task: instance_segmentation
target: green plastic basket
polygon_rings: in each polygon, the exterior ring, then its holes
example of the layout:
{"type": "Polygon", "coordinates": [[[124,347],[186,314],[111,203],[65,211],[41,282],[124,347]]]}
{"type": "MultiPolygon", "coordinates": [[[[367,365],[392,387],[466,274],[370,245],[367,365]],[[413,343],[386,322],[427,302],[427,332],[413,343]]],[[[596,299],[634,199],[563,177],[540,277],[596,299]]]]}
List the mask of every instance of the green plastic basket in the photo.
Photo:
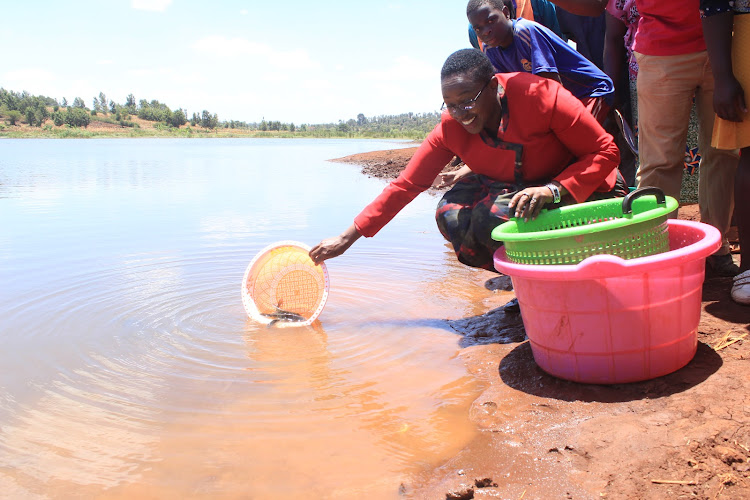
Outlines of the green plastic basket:
{"type": "Polygon", "coordinates": [[[496,227],[492,232],[492,239],[504,242],[506,254],[509,260],[516,263],[549,265],[556,264],[577,264],[589,256],[601,254],[612,254],[627,260],[669,251],[669,239],[667,223],[667,216],[678,208],[678,202],[673,197],[666,197],[659,188],[645,187],[631,192],[627,197],[588,202],[542,211],[536,219],[525,222],[521,219],[513,219],[496,227]]]}

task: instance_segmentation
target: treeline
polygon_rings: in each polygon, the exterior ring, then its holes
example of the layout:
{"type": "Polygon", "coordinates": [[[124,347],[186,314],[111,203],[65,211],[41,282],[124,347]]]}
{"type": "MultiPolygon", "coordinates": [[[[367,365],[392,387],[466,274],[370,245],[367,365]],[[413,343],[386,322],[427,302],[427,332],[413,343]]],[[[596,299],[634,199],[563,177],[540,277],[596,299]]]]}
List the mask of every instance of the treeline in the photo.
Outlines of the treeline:
{"type": "Polygon", "coordinates": [[[410,113],[396,115],[384,115],[368,118],[362,113],[358,114],[356,119],[335,123],[319,124],[302,124],[297,126],[293,123],[286,123],[278,121],[269,121],[263,120],[258,123],[249,123],[232,121],[228,122],[221,122],[221,127],[239,129],[245,128],[261,132],[267,132],[269,136],[279,132],[289,132],[300,136],[319,137],[405,138],[422,139],[431,131],[440,120],[440,112],[424,113],[410,113]]]}
{"type": "Polygon", "coordinates": [[[9,126],[24,122],[33,127],[43,127],[49,119],[57,126],[87,127],[93,118],[125,127],[140,127],[131,120],[133,116],[155,123],[156,128],[163,129],[179,128],[189,123],[191,127],[201,127],[208,130],[225,129],[250,132],[262,136],[343,137],[373,137],[422,139],[440,120],[440,113],[407,113],[399,115],[385,115],[368,118],[361,113],[355,119],[323,124],[296,124],[263,119],[259,122],[249,122],[233,120],[220,121],[217,114],[204,110],[200,113],[193,113],[189,118],[187,110],[180,108],[173,110],[167,105],[156,100],[136,99],[133,94],[128,95],[123,104],[111,100],[102,92],[93,97],[90,108],[81,97],[75,97],[71,104],[64,98],[59,102],[54,98],[31,95],[25,91],[19,93],[0,88],[0,116],[9,126]]]}
{"type": "MultiPolygon", "coordinates": [[[[44,96],[34,96],[25,91],[19,93],[0,88],[0,114],[8,125],[15,125],[23,121],[31,126],[41,127],[50,119],[56,126],[67,125],[74,127],[87,127],[95,116],[97,120],[118,124],[124,127],[139,127],[130,119],[133,115],[145,120],[160,123],[169,127],[179,128],[188,122],[187,111],[180,108],[173,111],[167,105],[155,100],[148,101],[142,98],[137,104],[133,94],[127,95],[124,105],[108,99],[105,93],[101,92],[92,98],[92,107],[88,107],[82,98],[76,96],[70,104],[64,96],[59,103],[56,99],[44,96]]],[[[194,113],[190,121],[191,125],[212,129],[217,128],[220,123],[217,115],[204,110],[201,114],[194,113]]]]}
{"type": "Polygon", "coordinates": [[[20,94],[0,88],[0,115],[3,115],[9,124],[14,125],[23,119],[31,125],[41,126],[44,122],[50,118],[50,114],[49,107],[56,106],[57,104],[56,100],[45,96],[33,96],[24,91],[20,94]]]}

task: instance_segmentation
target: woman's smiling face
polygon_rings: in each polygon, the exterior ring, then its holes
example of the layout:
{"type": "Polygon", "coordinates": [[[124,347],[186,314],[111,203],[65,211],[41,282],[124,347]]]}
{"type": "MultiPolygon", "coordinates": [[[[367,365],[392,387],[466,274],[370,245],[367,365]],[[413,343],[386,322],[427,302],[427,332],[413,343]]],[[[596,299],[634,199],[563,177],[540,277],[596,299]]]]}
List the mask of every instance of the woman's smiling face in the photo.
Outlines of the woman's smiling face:
{"type": "Polygon", "coordinates": [[[478,81],[468,74],[459,73],[442,78],[441,86],[444,104],[451,116],[463,126],[469,133],[477,134],[483,129],[496,132],[500,122],[501,110],[500,105],[496,97],[497,87],[497,82],[494,77],[488,81],[478,81]]]}

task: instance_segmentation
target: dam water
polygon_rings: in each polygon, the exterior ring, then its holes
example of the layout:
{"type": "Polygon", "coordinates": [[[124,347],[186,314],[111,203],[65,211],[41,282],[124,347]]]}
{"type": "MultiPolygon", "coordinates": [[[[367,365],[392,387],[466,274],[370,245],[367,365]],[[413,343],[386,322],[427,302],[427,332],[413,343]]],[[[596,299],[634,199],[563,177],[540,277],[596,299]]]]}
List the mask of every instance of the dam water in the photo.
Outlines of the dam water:
{"type": "Polygon", "coordinates": [[[467,410],[482,389],[458,357],[460,337],[445,321],[481,314],[482,272],[458,265],[433,222],[436,197],[423,193],[374,238],[361,239],[343,256],[327,262],[331,285],[327,304],[316,325],[300,328],[266,328],[247,319],[239,292],[243,274],[252,257],[269,243],[293,239],[310,245],[341,232],[385,184],[361,174],[359,166],[327,161],[354,153],[411,146],[398,141],[275,139],[0,139],[0,491],[12,498],[398,498],[400,484],[456,454],[477,433],[467,410]]]}

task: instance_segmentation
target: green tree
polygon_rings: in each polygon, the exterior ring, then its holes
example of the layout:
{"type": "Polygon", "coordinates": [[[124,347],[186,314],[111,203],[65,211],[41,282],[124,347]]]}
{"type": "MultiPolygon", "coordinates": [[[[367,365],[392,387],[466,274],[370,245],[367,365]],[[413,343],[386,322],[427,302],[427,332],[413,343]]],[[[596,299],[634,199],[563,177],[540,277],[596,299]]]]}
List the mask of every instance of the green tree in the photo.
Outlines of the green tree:
{"type": "Polygon", "coordinates": [[[16,125],[19,120],[20,120],[22,115],[21,115],[20,111],[16,110],[8,110],[6,114],[6,116],[10,125],[16,125]]]}
{"type": "Polygon", "coordinates": [[[42,127],[46,121],[50,116],[50,114],[45,105],[43,107],[35,109],[35,120],[38,126],[42,127]]]}
{"type": "Polygon", "coordinates": [[[76,107],[68,108],[68,109],[65,115],[65,123],[73,127],[87,127],[90,122],[90,115],[83,109],[76,107]]]}
{"type": "Polygon", "coordinates": [[[83,109],[87,109],[84,101],[80,97],[76,97],[73,102],[73,106],[74,108],[83,109]]]}
{"type": "Polygon", "coordinates": [[[204,128],[210,128],[211,116],[208,110],[203,110],[201,116],[200,125],[204,128]]]}
{"type": "Polygon", "coordinates": [[[167,123],[172,126],[178,128],[188,122],[187,121],[184,111],[182,109],[178,109],[171,113],[167,123]]]}
{"type": "Polygon", "coordinates": [[[64,96],[61,103],[62,107],[67,108],[68,106],[68,102],[66,98],[64,96]]]}
{"type": "Polygon", "coordinates": [[[0,87],[0,107],[4,107],[8,110],[17,110],[19,97],[15,92],[11,91],[7,91],[0,87]]]}
{"type": "Polygon", "coordinates": [[[106,96],[103,92],[99,92],[99,103],[101,112],[106,115],[108,110],[108,100],[106,96]]]}
{"type": "Polygon", "coordinates": [[[136,102],[134,95],[132,93],[128,95],[126,99],[125,106],[130,114],[136,114],[137,111],[136,102]]]}
{"type": "Polygon", "coordinates": [[[50,115],[46,105],[46,100],[38,95],[34,97],[27,97],[22,104],[23,104],[23,113],[29,126],[37,126],[41,127],[50,115]]]}

